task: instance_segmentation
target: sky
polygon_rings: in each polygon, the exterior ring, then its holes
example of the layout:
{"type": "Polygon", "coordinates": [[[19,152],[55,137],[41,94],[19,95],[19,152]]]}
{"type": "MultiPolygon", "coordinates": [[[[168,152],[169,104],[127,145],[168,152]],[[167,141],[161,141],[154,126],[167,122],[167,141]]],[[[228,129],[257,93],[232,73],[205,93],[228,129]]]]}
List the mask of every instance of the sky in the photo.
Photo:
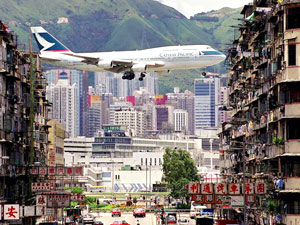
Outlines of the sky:
{"type": "Polygon", "coordinates": [[[221,8],[226,7],[236,8],[241,7],[246,4],[253,2],[253,0],[157,0],[164,4],[172,7],[176,9],[189,18],[189,17],[194,15],[200,12],[206,12],[212,10],[217,10],[221,8]]]}

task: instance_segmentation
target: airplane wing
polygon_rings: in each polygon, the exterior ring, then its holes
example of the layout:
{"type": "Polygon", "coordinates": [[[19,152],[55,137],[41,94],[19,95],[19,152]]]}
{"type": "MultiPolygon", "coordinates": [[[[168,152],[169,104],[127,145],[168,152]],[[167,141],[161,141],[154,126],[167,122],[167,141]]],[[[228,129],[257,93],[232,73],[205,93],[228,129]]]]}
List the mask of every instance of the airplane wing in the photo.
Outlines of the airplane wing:
{"type": "Polygon", "coordinates": [[[98,58],[85,56],[71,53],[64,53],[62,54],[68,55],[74,57],[80,58],[83,59],[82,62],[89,64],[97,65],[100,59],[98,58]]]}
{"type": "MultiPolygon", "coordinates": [[[[153,61],[141,62],[137,61],[123,60],[118,59],[114,60],[114,58],[111,62],[113,67],[106,70],[116,73],[119,73],[130,70],[133,65],[138,64],[144,64],[149,67],[153,68],[157,67],[161,67],[164,66],[164,62],[160,61],[153,61]]],[[[84,59],[81,61],[89,64],[97,65],[99,62],[100,61],[104,60],[99,58],[94,57],[82,56],[84,55],[69,53],[65,53],[63,54],[67,55],[84,59]]]]}

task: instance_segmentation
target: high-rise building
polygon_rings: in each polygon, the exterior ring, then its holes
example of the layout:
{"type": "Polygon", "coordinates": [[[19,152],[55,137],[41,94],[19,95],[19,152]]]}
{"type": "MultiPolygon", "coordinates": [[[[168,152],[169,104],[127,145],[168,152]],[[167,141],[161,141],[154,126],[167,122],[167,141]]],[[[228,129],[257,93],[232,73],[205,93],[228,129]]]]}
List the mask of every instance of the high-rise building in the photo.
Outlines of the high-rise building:
{"type": "Polygon", "coordinates": [[[114,119],[112,124],[117,125],[126,125],[129,130],[131,131],[132,136],[142,136],[144,133],[146,126],[145,113],[142,111],[138,111],[134,109],[130,108],[131,109],[119,110],[114,112],[114,119]]]}
{"type": "Polygon", "coordinates": [[[53,103],[51,108],[50,115],[51,119],[55,119],[64,125],[65,129],[69,134],[70,137],[75,137],[79,135],[79,121],[78,98],[77,84],[69,85],[68,80],[64,79],[60,79],[56,85],[52,84],[47,87],[47,99],[53,103]]]}
{"type": "Polygon", "coordinates": [[[218,126],[218,101],[220,86],[220,77],[208,77],[206,78],[195,79],[194,83],[195,95],[194,115],[195,119],[195,131],[198,130],[209,127],[214,127],[218,126]]]}
{"type": "Polygon", "coordinates": [[[94,137],[95,133],[101,129],[101,97],[99,96],[89,96],[89,102],[88,115],[87,119],[88,117],[87,125],[88,123],[88,131],[86,136],[89,137],[94,137]]]}
{"type": "Polygon", "coordinates": [[[187,111],[180,109],[175,109],[173,113],[174,113],[174,131],[176,132],[181,131],[186,132],[188,129],[188,115],[187,111]]]}
{"type": "Polygon", "coordinates": [[[88,72],[84,71],[65,69],[57,69],[53,70],[49,70],[44,73],[44,74],[47,79],[49,85],[52,84],[57,84],[57,82],[61,79],[66,79],[70,85],[76,84],[78,88],[77,87],[78,102],[77,106],[78,108],[79,116],[80,124],[79,122],[80,135],[86,135],[87,130],[87,126],[86,121],[84,118],[87,118],[88,102],[88,80],[89,82],[88,72]]]}
{"type": "Polygon", "coordinates": [[[154,128],[160,131],[165,131],[170,132],[174,130],[173,125],[173,112],[174,108],[171,106],[156,106],[155,109],[154,117],[153,121],[155,124],[154,128]]]}
{"type": "Polygon", "coordinates": [[[122,74],[117,74],[110,72],[96,72],[95,75],[95,88],[97,92],[97,94],[106,93],[112,93],[113,97],[121,97],[132,96],[134,92],[134,91],[138,90],[142,87],[146,89],[147,91],[153,95],[157,94],[158,92],[158,80],[156,74],[152,72],[148,73],[145,78],[142,82],[137,79],[131,80],[126,80],[122,79],[122,74]]]}

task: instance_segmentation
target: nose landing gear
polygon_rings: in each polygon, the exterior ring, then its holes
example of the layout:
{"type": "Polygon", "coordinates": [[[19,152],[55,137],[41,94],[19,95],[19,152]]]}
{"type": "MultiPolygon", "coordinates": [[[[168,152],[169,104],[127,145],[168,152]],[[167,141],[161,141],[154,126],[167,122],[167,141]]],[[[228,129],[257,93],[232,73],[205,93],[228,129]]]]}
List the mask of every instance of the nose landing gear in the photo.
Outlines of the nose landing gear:
{"type": "Polygon", "coordinates": [[[139,81],[143,81],[143,80],[146,75],[146,73],[141,73],[139,79],[139,81]]]}

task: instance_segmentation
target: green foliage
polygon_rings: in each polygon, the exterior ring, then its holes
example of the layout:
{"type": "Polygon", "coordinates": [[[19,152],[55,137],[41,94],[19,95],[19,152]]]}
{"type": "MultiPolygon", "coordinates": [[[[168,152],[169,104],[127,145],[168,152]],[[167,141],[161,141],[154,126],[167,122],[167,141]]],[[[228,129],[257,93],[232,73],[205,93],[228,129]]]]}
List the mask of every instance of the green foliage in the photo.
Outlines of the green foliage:
{"type": "Polygon", "coordinates": [[[166,181],[168,183],[168,187],[171,191],[170,195],[174,198],[184,198],[188,196],[187,190],[185,189],[185,185],[191,181],[198,181],[197,170],[196,165],[189,152],[185,150],[177,149],[173,149],[167,148],[163,156],[163,170],[166,181]]]}
{"type": "Polygon", "coordinates": [[[183,204],[181,203],[177,205],[176,208],[179,209],[190,209],[191,208],[191,204],[190,203],[188,204],[183,204]]]}
{"type": "Polygon", "coordinates": [[[284,143],[285,143],[283,138],[281,137],[273,137],[272,139],[272,143],[275,145],[284,145],[284,143]]]}
{"type": "Polygon", "coordinates": [[[272,215],[275,215],[277,212],[279,207],[278,203],[274,200],[269,200],[266,205],[267,207],[267,212],[272,215]]]}
{"type": "Polygon", "coordinates": [[[72,187],[71,193],[77,193],[82,194],[84,190],[83,189],[83,188],[78,187],[74,187],[73,189],[72,187]]]}
{"type": "Polygon", "coordinates": [[[66,190],[70,190],[72,189],[68,186],[66,186],[65,185],[64,190],[68,191],[66,190]]]}

